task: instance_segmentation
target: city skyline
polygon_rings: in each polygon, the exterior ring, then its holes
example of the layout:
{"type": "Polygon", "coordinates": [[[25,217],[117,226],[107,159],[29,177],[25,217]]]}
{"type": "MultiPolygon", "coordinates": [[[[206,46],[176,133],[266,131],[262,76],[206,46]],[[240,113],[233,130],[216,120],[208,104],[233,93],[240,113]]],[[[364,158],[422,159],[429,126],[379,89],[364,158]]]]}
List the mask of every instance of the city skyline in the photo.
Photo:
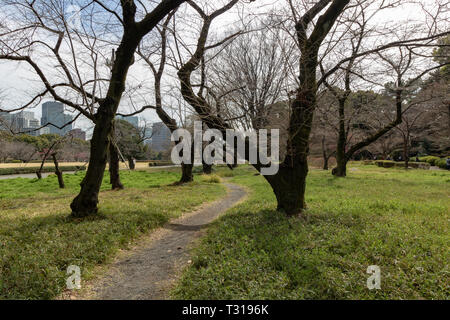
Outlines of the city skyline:
{"type": "Polygon", "coordinates": [[[16,133],[22,133],[37,136],[45,134],[57,134],[62,136],[74,132],[74,136],[79,137],[83,137],[86,141],[86,132],[79,128],[74,128],[72,122],[74,117],[69,114],[65,113],[65,109],[62,103],[54,101],[43,102],[41,106],[40,119],[39,118],[39,112],[29,111],[21,111],[13,113],[4,111],[0,112],[0,117],[3,121],[0,124],[0,129],[5,130],[10,130],[16,133]]]}

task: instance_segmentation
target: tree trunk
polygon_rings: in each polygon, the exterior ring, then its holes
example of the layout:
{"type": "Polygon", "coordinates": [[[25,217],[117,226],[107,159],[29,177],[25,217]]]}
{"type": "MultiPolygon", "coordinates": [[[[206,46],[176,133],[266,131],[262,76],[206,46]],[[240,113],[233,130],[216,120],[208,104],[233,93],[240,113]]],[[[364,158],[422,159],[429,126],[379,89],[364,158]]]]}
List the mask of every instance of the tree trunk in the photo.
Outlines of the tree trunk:
{"type": "Polygon", "coordinates": [[[117,150],[117,149],[113,143],[110,143],[109,148],[109,167],[110,179],[110,183],[112,187],[112,190],[120,190],[124,189],[124,187],[120,179],[120,173],[119,154],[117,150]]]}
{"type": "Polygon", "coordinates": [[[129,159],[128,157],[129,169],[131,170],[135,170],[135,161],[131,156],[129,159]]]}
{"type": "Polygon", "coordinates": [[[103,125],[95,125],[91,143],[91,149],[89,166],[85,177],[81,183],[81,189],[79,195],[71,202],[72,217],[80,218],[85,217],[91,214],[97,213],[98,197],[106,166],[109,142],[114,117],[114,113],[106,113],[99,114],[98,124],[99,122],[103,125]]]}
{"type": "Polygon", "coordinates": [[[203,173],[207,175],[208,175],[212,174],[212,165],[209,165],[204,162],[203,163],[203,173]]]}
{"type": "Polygon", "coordinates": [[[59,165],[57,160],[56,155],[57,154],[53,153],[52,156],[55,168],[55,174],[57,175],[59,186],[62,189],[66,188],[65,187],[64,181],[63,179],[63,175],[59,168],[59,165]]]}
{"type": "Polygon", "coordinates": [[[323,170],[328,170],[329,168],[328,164],[329,160],[329,158],[327,154],[325,145],[326,143],[326,139],[324,135],[322,138],[322,144],[323,162],[323,170]]]}
{"type": "Polygon", "coordinates": [[[347,163],[346,146],[346,142],[345,117],[345,100],[340,98],[339,103],[339,130],[337,148],[336,153],[336,157],[337,165],[332,171],[332,175],[339,177],[346,177],[347,168],[346,167],[347,163]]]}
{"type": "Polygon", "coordinates": [[[283,164],[280,166],[278,174],[273,176],[266,176],[266,178],[270,184],[275,194],[277,201],[277,210],[283,211],[285,213],[290,216],[300,215],[306,207],[305,197],[306,185],[306,179],[308,172],[308,166],[307,161],[302,162],[293,167],[288,167],[283,164]]]}
{"type": "Polygon", "coordinates": [[[323,170],[327,170],[325,171],[329,170],[329,158],[325,156],[324,155],[324,159],[323,170]]]}
{"type": "Polygon", "coordinates": [[[409,167],[409,139],[407,135],[404,139],[404,144],[403,153],[405,164],[405,169],[407,170],[409,167]]]}
{"type": "Polygon", "coordinates": [[[347,171],[347,165],[348,161],[346,156],[344,152],[344,154],[338,150],[337,154],[336,155],[336,160],[337,164],[335,168],[332,170],[332,174],[337,177],[346,177],[347,171]]]}
{"type": "Polygon", "coordinates": [[[182,166],[182,176],[179,182],[179,184],[188,183],[193,181],[193,174],[192,172],[193,168],[193,164],[186,164],[182,163],[181,168],[182,166]]]}
{"type": "MultiPolygon", "coordinates": [[[[194,147],[194,143],[192,143],[190,152],[191,154],[191,164],[185,164],[184,161],[181,165],[182,172],[182,176],[178,184],[182,184],[187,183],[194,181],[193,174],[193,170],[194,164],[193,166],[194,160],[194,154],[195,150],[194,147]]],[[[183,152],[181,152],[181,156],[183,156],[183,152]]]]}

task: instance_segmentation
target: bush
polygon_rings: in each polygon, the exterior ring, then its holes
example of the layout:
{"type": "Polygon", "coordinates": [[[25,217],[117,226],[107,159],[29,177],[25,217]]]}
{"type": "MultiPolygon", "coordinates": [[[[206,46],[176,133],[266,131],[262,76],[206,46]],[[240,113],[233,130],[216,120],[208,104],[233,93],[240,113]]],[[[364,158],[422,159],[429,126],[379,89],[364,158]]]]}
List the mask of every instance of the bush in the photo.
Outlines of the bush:
{"type": "Polygon", "coordinates": [[[202,176],[202,180],[207,183],[221,183],[221,178],[217,175],[214,174],[210,175],[206,175],[202,176]]]}
{"type": "MultiPolygon", "coordinates": [[[[383,160],[385,161],[375,161],[375,162],[378,167],[389,168],[397,167],[398,168],[404,168],[405,166],[405,162],[398,162],[383,160]]],[[[429,163],[425,162],[410,162],[409,164],[409,168],[429,170],[431,165],[429,163]]]]}
{"type": "MultiPolygon", "coordinates": [[[[23,174],[31,174],[36,173],[39,169],[39,167],[22,167],[20,168],[0,168],[0,175],[4,175],[23,174]]],[[[73,166],[60,166],[60,170],[63,172],[78,171],[85,171],[87,167],[73,166]]],[[[49,167],[44,167],[41,172],[45,173],[54,172],[55,168],[53,166],[49,167]]]]}
{"type": "Polygon", "coordinates": [[[444,159],[439,159],[439,160],[435,162],[435,165],[442,169],[447,169],[447,162],[446,158],[442,158],[444,159]]]}
{"type": "Polygon", "coordinates": [[[22,161],[20,160],[9,160],[11,161],[7,161],[7,163],[11,163],[15,164],[22,163],[22,161]]]}
{"type": "Polygon", "coordinates": [[[418,159],[422,162],[426,162],[430,164],[431,166],[435,166],[437,165],[436,162],[442,159],[438,158],[440,157],[432,156],[424,156],[426,157],[421,157],[418,159]]]}

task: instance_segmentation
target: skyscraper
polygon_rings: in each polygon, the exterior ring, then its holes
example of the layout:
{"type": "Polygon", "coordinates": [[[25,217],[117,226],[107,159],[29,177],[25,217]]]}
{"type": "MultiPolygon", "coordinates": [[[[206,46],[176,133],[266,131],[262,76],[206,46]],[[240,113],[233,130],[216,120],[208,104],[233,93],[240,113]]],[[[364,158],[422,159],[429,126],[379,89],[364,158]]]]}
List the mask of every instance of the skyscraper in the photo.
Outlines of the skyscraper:
{"type": "Polygon", "coordinates": [[[73,120],[72,116],[64,113],[64,105],[59,102],[47,102],[42,104],[42,112],[41,125],[45,126],[46,124],[50,129],[50,133],[55,134],[62,135],[66,134],[72,130],[72,124],[69,124],[63,128],[62,127],[66,124],[73,120]]]}
{"type": "Polygon", "coordinates": [[[165,151],[169,149],[171,144],[171,133],[169,128],[162,122],[158,122],[153,124],[152,133],[152,141],[151,146],[152,150],[158,152],[165,151]]]}

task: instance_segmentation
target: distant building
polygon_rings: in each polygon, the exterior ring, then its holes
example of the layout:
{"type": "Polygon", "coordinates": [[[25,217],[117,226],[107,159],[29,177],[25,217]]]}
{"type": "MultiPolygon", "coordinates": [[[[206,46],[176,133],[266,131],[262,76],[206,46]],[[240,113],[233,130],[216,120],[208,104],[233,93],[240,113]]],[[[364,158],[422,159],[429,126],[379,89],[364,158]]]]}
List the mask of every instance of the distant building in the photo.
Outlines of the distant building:
{"type": "MultiPolygon", "coordinates": [[[[18,133],[20,132],[27,133],[38,128],[39,128],[40,124],[39,120],[35,118],[34,112],[26,111],[22,111],[13,114],[4,112],[0,113],[0,129],[5,130],[11,130],[18,133]]],[[[38,135],[38,130],[33,133],[28,134],[34,135],[38,135]]]]}
{"type": "Polygon", "coordinates": [[[125,117],[121,116],[117,116],[118,119],[126,121],[134,126],[134,127],[139,128],[139,117],[135,116],[125,117]]]}
{"type": "Polygon", "coordinates": [[[10,130],[11,127],[13,123],[13,118],[12,114],[5,112],[0,112],[0,130],[10,130]]]}
{"type": "Polygon", "coordinates": [[[28,125],[31,128],[39,128],[40,126],[40,121],[37,119],[31,119],[33,120],[29,120],[28,125]]]}
{"type": "Polygon", "coordinates": [[[151,146],[152,150],[158,152],[165,151],[169,149],[171,145],[171,133],[168,127],[162,122],[158,122],[153,124],[152,133],[152,137],[151,146]]]}
{"type": "Polygon", "coordinates": [[[15,119],[15,123],[18,131],[22,132],[27,131],[24,129],[32,127],[30,125],[31,120],[32,121],[37,119],[34,118],[34,112],[26,111],[21,111],[12,115],[15,119]]]}
{"type": "Polygon", "coordinates": [[[69,132],[69,135],[73,137],[74,138],[86,141],[86,132],[83,131],[83,130],[76,128],[78,129],[74,129],[69,132]]]}
{"type": "Polygon", "coordinates": [[[65,135],[72,130],[72,124],[69,124],[63,128],[62,127],[73,120],[72,116],[64,113],[64,105],[59,102],[47,102],[42,104],[42,112],[41,125],[50,128],[50,133],[55,134],[61,135],[65,135]]]}

